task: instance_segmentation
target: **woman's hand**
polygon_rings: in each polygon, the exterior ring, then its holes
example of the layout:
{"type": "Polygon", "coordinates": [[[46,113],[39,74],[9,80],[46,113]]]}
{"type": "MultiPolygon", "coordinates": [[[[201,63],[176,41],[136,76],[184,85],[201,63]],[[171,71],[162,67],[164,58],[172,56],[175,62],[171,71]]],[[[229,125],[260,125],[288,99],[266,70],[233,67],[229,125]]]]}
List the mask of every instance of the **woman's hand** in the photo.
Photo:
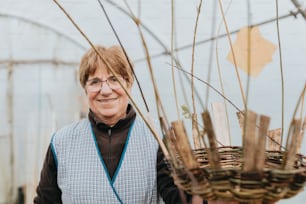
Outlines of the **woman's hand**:
{"type": "MultiPolygon", "coordinates": [[[[239,202],[235,201],[208,201],[208,204],[239,204],[239,202]]],[[[193,196],[192,197],[192,204],[203,204],[203,200],[200,196],[196,195],[195,195],[193,196]]]]}
{"type": "MultiPolygon", "coordinates": [[[[239,202],[237,201],[220,201],[216,200],[218,201],[208,201],[208,204],[239,204],[239,202]]],[[[193,197],[192,195],[192,204],[203,204],[203,199],[199,196],[198,195],[194,195],[193,197]]],[[[262,204],[262,201],[253,201],[255,202],[250,202],[250,204],[262,204]]],[[[267,204],[276,204],[276,202],[270,202],[267,204]]]]}
{"type": "Polygon", "coordinates": [[[203,200],[200,196],[196,195],[193,195],[192,198],[192,204],[203,204],[203,200]]]}
{"type": "MultiPolygon", "coordinates": [[[[239,204],[239,202],[237,201],[208,201],[208,204],[239,204]]],[[[262,201],[254,201],[252,202],[248,202],[251,204],[262,204],[262,201]]],[[[270,202],[267,204],[275,204],[275,202],[270,202]]]]}

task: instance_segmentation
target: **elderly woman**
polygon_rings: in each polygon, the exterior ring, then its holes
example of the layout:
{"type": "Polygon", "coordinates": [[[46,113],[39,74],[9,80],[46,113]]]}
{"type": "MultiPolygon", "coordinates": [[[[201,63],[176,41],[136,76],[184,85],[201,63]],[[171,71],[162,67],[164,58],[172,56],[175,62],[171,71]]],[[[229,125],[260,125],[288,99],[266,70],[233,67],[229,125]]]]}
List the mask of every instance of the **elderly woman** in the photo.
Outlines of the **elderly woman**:
{"type": "MultiPolygon", "coordinates": [[[[157,168],[163,172],[166,167],[162,164],[157,165],[157,157],[158,145],[145,123],[136,113],[129,101],[128,95],[123,88],[130,94],[134,79],[132,71],[122,49],[118,46],[107,48],[100,46],[95,47],[115,73],[109,71],[105,62],[93,49],[89,49],[82,58],[79,69],[80,82],[85,91],[90,109],[87,118],[62,128],[53,135],[46,155],[34,203],[46,204],[51,203],[69,203],[92,204],[130,203],[132,204],[155,203],[159,202],[157,189],[164,192],[159,192],[167,203],[180,203],[180,196],[169,175],[161,173],[162,177],[159,181],[161,187],[157,188],[157,168]],[[167,182],[166,186],[161,183],[167,182]]],[[[162,158],[159,162],[163,163],[162,158]]]]}

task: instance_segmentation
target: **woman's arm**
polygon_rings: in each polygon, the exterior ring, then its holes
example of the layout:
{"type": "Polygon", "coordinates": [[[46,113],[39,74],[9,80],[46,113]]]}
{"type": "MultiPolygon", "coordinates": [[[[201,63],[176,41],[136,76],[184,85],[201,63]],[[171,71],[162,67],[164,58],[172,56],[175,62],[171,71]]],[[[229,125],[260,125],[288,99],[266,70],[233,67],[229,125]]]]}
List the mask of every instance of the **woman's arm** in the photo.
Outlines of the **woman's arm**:
{"type": "Polygon", "coordinates": [[[160,148],[159,149],[157,155],[157,185],[158,191],[163,200],[164,200],[165,204],[176,204],[187,203],[191,198],[191,196],[186,195],[184,192],[179,190],[174,183],[173,179],[170,174],[170,172],[166,163],[164,159],[164,155],[160,148]]]}
{"type": "Polygon", "coordinates": [[[43,166],[39,183],[36,190],[37,195],[34,199],[34,203],[37,204],[58,204],[62,203],[61,198],[61,191],[58,186],[57,183],[57,168],[55,162],[54,156],[51,150],[51,144],[48,148],[45,158],[43,166]]]}

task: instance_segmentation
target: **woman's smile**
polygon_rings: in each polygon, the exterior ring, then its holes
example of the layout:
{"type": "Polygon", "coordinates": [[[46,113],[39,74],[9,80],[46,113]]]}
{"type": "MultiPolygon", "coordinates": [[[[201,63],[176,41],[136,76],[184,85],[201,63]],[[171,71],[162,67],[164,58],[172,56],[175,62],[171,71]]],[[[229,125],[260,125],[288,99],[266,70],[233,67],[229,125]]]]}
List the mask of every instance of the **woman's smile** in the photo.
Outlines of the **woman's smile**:
{"type": "Polygon", "coordinates": [[[110,103],[114,102],[119,98],[110,98],[108,99],[97,99],[98,102],[105,103],[110,103]]]}

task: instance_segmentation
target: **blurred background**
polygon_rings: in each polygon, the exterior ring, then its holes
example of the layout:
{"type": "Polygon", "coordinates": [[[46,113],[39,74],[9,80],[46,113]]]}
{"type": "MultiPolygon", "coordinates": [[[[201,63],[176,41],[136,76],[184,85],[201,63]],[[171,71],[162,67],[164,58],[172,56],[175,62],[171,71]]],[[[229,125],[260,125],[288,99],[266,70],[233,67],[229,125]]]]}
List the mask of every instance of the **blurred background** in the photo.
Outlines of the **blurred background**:
{"type": "MultiPolygon", "coordinates": [[[[306,14],[302,15],[306,8],[305,1],[284,0],[280,1],[250,0],[239,0],[207,1],[193,0],[156,0],[152,1],[134,0],[111,0],[91,1],[86,0],[58,0],[59,3],[93,43],[108,46],[119,43],[106,17],[106,13],[134,65],[135,72],[144,95],[143,99],[139,88],[135,82],[132,95],[136,103],[143,112],[152,116],[157,117],[153,88],[143,45],[138,28],[131,16],[136,16],[140,21],[139,27],[143,34],[150,57],[159,92],[169,120],[184,119],[190,134],[190,122],[184,114],[182,106],[192,110],[190,75],[171,67],[171,48],[177,66],[190,73],[192,69],[195,76],[202,80],[195,80],[197,112],[201,113],[206,107],[210,110],[213,103],[225,103],[228,107],[232,145],[241,145],[241,133],[236,115],[237,109],[244,110],[244,105],[235,67],[229,58],[232,44],[239,47],[238,34],[248,25],[257,25],[259,38],[254,41],[258,47],[256,60],[260,61],[257,74],[248,76],[241,66],[237,68],[244,92],[247,96],[247,105],[250,110],[271,117],[270,129],[281,128],[284,115],[284,136],[286,136],[294,111],[306,80],[306,14]],[[203,80],[224,94],[231,103],[227,101],[216,91],[208,87],[203,80]],[[173,80],[176,85],[177,103],[175,98],[173,80]],[[196,24],[197,14],[199,10],[198,23],[196,24]],[[150,110],[146,110],[145,102],[150,110]],[[284,89],[282,93],[282,79],[284,89]]],[[[0,0],[0,166],[0,204],[13,203],[17,200],[32,203],[42,164],[51,136],[58,128],[87,116],[88,108],[86,99],[78,80],[78,64],[83,54],[90,46],[54,1],[38,0],[0,0]]],[[[280,201],[281,204],[304,203],[306,192],[301,192],[297,197],[280,201]]],[[[306,142],[302,141],[301,153],[306,155],[306,142]]],[[[300,110],[301,115],[305,118],[305,110],[300,110]]]]}

